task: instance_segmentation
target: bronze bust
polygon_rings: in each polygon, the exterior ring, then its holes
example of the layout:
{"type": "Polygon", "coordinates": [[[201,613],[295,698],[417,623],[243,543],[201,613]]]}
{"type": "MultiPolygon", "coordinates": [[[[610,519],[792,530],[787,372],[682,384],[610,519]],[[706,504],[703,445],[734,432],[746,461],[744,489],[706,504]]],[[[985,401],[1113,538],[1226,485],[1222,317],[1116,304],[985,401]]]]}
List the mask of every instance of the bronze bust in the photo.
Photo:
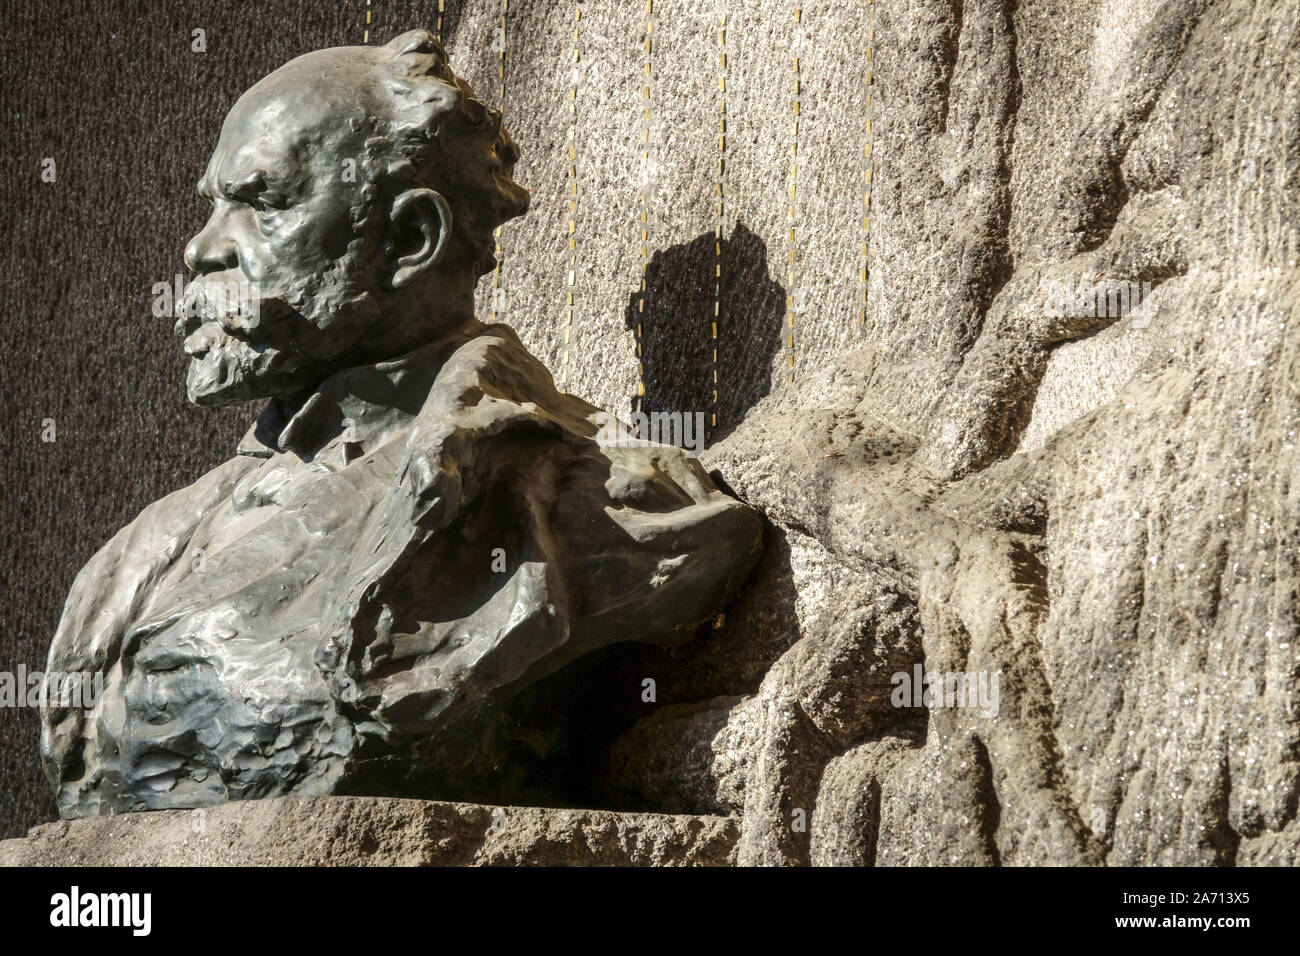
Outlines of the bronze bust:
{"type": "Polygon", "coordinates": [[[527,210],[529,195],[511,178],[519,152],[500,121],[451,70],[440,44],[426,31],[412,31],[383,46],[327,49],[297,58],[254,85],[233,107],[199,187],[213,214],[184,252],[193,278],[177,328],[190,359],[187,394],[199,406],[270,399],[232,459],[148,507],[93,557],[76,579],[50,650],[49,671],[103,671],[105,691],[91,711],[51,704],[43,712],[42,754],[64,816],[204,806],[229,800],[364,790],[368,779],[400,781],[420,776],[420,747],[460,719],[596,648],[618,641],[672,639],[711,621],[754,564],[762,537],[758,516],[728,495],[681,449],[629,438],[604,412],[558,389],[508,326],[482,323],[473,314],[473,287],[493,263],[493,230],[527,210]]]}

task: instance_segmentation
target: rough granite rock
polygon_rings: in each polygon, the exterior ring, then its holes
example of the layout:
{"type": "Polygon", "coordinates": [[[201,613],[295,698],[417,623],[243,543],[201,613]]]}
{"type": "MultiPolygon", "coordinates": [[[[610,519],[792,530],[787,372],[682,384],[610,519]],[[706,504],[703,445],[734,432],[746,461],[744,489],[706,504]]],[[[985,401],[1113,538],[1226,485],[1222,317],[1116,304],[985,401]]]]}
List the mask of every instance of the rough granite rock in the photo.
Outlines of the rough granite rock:
{"type": "MultiPolygon", "coordinates": [[[[881,97],[866,341],[758,402],[739,426],[705,454],[705,463],[820,565],[812,581],[787,568],[797,611],[788,648],[756,684],[715,674],[710,693],[742,695],[725,726],[709,708],[699,715],[702,747],[743,740],[741,864],[1294,864],[1300,860],[1297,591],[1296,435],[1300,398],[1297,180],[1300,176],[1300,41],[1281,5],[1183,2],[1091,4],[878,4],[881,97]],[[889,708],[887,674],[917,662],[934,671],[999,676],[996,713],[970,708],[889,708]],[[1126,314],[1052,315],[1052,283],[1151,283],[1126,314]]],[[[620,745],[676,728],[665,712],[625,733],[620,745]]],[[[721,775],[698,790],[699,805],[718,805],[721,775]]],[[[659,771],[658,792],[697,773],[659,771]]],[[[728,630],[744,621],[744,603],[729,613],[728,630]]],[[[726,778],[731,807],[739,800],[734,773],[726,778]]]]}
{"type": "Polygon", "coordinates": [[[470,805],[387,798],[324,797],[288,798],[229,803],[203,810],[146,812],[62,821],[37,827],[25,838],[0,842],[0,866],[209,866],[232,865],[392,866],[490,865],[715,866],[733,862],[737,824],[728,818],[470,805]]]}
{"type": "MultiPolygon", "coordinates": [[[[914,287],[889,321],[914,320],[911,342],[903,324],[763,402],[705,459],[778,526],[808,534],[860,578],[859,590],[830,595],[825,616],[837,623],[807,630],[757,688],[765,713],[747,782],[739,860],[743,863],[1292,864],[1300,860],[1297,808],[1297,518],[1294,488],[1300,289],[1296,267],[1297,96],[1300,60],[1294,24],[1274,4],[1111,4],[1105,17],[1072,5],[921,4],[935,15],[890,19],[916,42],[889,44],[879,66],[886,91],[908,85],[903,73],[944,78],[885,109],[877,133],[895,149],[880,171],[874,276],[882,276],[876,315],[883,322],[897,281],[914,287]],[[1000,675],[998,713],[935,706],[907,734],[871,709],[877,698],[865,687],[848,694],[832,727],[820,724],[837,689],[854,687],[862,646],[840,634],[875,594],[909,607],[926,670],[1000,675]],[[1045,317],[1046,277],[1151,282],[1152,295],[1130,316],[1045,317]],[[1120,28],[1123,52],[1106,73],[1067,65],[1062,46],[1099,23],[1097,40],[1120,28]],[[1068,388],[1118,348],[1125,355],[1085,408],[1068,388]],[[922,267],[908,234],[924,230],[937,259],[922,267]],[[816,803],[807,834],[791,827],[793,809],[816,803]],[[943,158],[956,158],[955,184],[939,178],[943,158]],[[1248,50],[1224,62],[1212,50],[1248,50]]],[[[752,723],[750,704],[739,705],[733,722],[752,723]]]]}

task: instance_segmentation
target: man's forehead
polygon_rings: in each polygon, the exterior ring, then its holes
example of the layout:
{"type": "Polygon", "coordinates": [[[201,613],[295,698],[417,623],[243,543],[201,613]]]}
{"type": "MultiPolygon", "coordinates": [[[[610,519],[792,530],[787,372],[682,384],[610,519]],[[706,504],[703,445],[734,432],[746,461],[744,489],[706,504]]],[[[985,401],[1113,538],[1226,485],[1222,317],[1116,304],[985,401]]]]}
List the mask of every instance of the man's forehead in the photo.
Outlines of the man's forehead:
{"type": "Polygon", "coordinates": [[[315,123],[304,123],[302,115],[295,115],[289,104],[275,101],[263,101],[256,110],[232,111],[223,127],[217,146],[209,162],[208,174],[220,178],[238,178],[242,171],[255,167],[263,167],[282,176],[290,175],[301,163],[305,147],[313,138],[315,123]]]}
{"type": "Polygon", "coordinates": [[[326,155],[332,157],[342,151],[353,152],[368,123],[360,92],[362,70],[352,63],[321,63],[319,55],[310,55],[291,62],[252,86],[234,105],[223,124],[218,145],[207,171],[219,177],[253,167],[271,164],[276,167],[267,171],[287,176],[306,159],[326,155]]]}

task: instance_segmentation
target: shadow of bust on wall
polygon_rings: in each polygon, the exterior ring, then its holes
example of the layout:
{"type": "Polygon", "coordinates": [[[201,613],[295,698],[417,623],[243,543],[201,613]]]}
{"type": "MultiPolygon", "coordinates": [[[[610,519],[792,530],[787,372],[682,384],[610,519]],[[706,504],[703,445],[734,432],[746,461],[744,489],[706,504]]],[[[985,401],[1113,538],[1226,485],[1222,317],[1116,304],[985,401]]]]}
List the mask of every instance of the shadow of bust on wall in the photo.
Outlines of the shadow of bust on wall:
{"type": "Polygon", "coordinates": [[[184,255],[194,273],[177,327],[189,357],[187,396],[203,406],[270,399],[232,458],[189,486],[150,505],[90,560],[73,585],[49,654],[49,673],[103,673],[103,692],[89,709],[51,699],[42,712],[42,756],[64,817],[210,805],[229,800],[364,791],[368,780],[382,780],[385,795],[428,792],[421,752],[436,751],[439,733],[589,652],[616,642],[686,640],[715,617],[757,560],[762,530],[757,515],[718,489],[697,461],[679,449],[638,440],[589,403],[557,391],[550,375],[507,326],[480,323],[473,314],[473,289],[493,264],[493,230],[528,208],[528,194],[511,179],[518,150],[492,111],[454,74],[432,34],[413,30],[384,46],[326,49],[297,58],[256,84],[233,107],[199,187],[213,213],[184,255]]]}

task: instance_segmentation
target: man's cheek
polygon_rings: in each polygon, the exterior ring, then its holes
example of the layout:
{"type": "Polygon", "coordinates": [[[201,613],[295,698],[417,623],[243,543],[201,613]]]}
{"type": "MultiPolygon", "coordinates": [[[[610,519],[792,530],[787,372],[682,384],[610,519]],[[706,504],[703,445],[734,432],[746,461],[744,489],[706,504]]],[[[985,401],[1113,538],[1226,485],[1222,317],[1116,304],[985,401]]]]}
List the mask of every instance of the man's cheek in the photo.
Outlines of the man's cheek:
{"type": "Polygon", "coordinates": [[[319,290],[330,287],[338,263],[321,255],[320,251],[312,247],[308,236],[282,236],[271,242],[266,243],[248,256],[245,271],[263,296],[281,298],[298,304],[319,290]]]}
{"type": "Polygon", "coordinates": [[[295,277],[310,273],[315,267],[309,247],[310,239],[295,221],[285,220],[291,214],[287,212],[276,216],[273,221],[263,222],[256,230],[246,231],[238,241],[241,265],[248,278],[271,291],[292,282],[295,277]]]}
{"type": "Polygon", "coordinates": [[[268,255],[288,271],[304,274],[319,274],[330,269],[347,254],[353,237],[350,215],[346,209],[340,211],[332,210],[324,216],[305,206],[294,206],[280,212],[276,217],[274,231],[264,238],[268,255]]]}

